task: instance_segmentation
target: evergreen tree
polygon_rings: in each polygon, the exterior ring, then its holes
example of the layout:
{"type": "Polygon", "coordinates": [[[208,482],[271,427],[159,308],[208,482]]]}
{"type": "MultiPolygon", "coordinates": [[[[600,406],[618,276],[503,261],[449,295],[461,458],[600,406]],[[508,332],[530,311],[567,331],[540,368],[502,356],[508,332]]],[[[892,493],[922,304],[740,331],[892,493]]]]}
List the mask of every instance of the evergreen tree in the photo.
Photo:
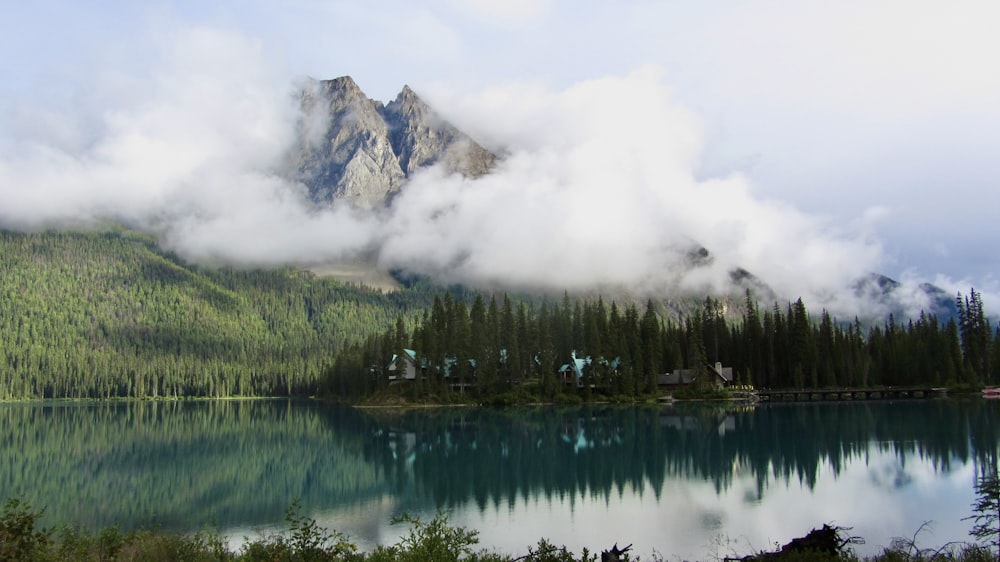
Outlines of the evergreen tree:
{"type": "Polygon", "coordinates": [[[762,379],[766,371],[765,353],[763,348],[765,344],[762,324],[759,311],[750,289],[746,289],[744,304],[743,328],[742,332],[744,353],[743,364],[748,375],[747,383],[757,386],[763,386],[767,383],[762,379]]]}
{"type": "MultiPolygon", "coordinates": [[[[468,356],[465,360],[471,359],[475,364],[478,383],[482,392],[489,393],[493,392],[497,383],[496,376],[496,370],[492,368],[492,359],[489,355],[492,346],[489,341],[489,333],[486,309],[482,295],[477,295],[470,311],[470,343],[468,356]]],[[[465,374],[465,369],[456,369],[456,374],[465,374]]],[[[459,382],[464,383],[469,382],[461,379],[459,382]]]]}
{"type": "Polygon", "coordinates": [[[547,399],[552,399],[558,391],[557,381],[555,373],[556,353],[551,332],[550,315],[547,303],[543,302],[540,308],[537,321],[537,360],[532,367],[540,378],[543,397],[547,399]]]}
{"type": "Polygon", "coordinates": [[[499,332],[499,348],[502,359],[501,376],[507,383],[520,382],[521,378],[521,347],[518,343],[518,335],[521,329],[518,325],[511,300],[508,295],[504,293],[499,332]]]}
{"type": "Polygon", "coordinates": [[[964,363],[968,377],[967,382],[972,384],[991,383],[991,343],[992,330],[988,320],[985,316],[981,295],[971,288],[970,295],[963,300],[960,293],[956,300],[964,363]]]}
{"type": "Polygon", "coordinates": [[[817,368],[819,372],[818,382],[821,387],[832,387],[837,386],[837,381],[834,369],[835,361],[834,349],[835,345],[834,336],[834,327],[833,322],[828,312],[824,309],[821,313],[821,318],[817,341],[817,368]]]}
{"type": "Polygon", "coordinates": [[[790,328],[789,354],[791,361],[791,373],[794,386],[800,388],[815,388],[818,384],[818,372],[815,358],[816,356],[812,328],[806,308],[800,297],[789,310],[788,316],[790,328]]]}
{"type": "Polygon", "coordinates": [[[642,391],[651,394],[657,391],[657,378],[662,362],[663,353],[659,317],[656,312],[651,298],[647,303],[646,310],[641,321],[640,333],[642,346],[642,362],[641,374],[643,382],[642,391]]]}
{"type": "Polygon", "coordinates": [[[975,488],[976,494],[976,499],[972,506],[975,515],[965,518],[973,520],[975,524],[970,534],[988,545],[996,546],[1000,553],[1000,479],[995,464],[990,469],[978,476],[975,488]]]}

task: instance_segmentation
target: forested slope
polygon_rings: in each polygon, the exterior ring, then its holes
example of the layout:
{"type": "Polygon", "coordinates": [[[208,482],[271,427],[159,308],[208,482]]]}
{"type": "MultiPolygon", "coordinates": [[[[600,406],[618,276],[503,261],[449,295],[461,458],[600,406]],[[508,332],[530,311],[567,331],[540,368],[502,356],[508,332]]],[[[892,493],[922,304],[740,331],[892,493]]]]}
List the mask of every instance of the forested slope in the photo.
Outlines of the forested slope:
{"type": "Polygon", "coordinates": [[[957,322],[927,315],[899,324],[891,317],[882,325],[841,324],[824,310],[812,317],[801,301],[760,305],[748,291],[740,319],[727,318],[723,303],[708,297],[683,319],[673,320],[667,300],[647,301],[644,313],[637,303],[563,297],[560,303],[543,296],[482,294],[456,287],[445,289],[417,279],[390,293],[350,285],[292,268],[255,270],[197,267],[160,248],[150,236],[119,229],[103,232],[0,233],[0,400],[46,398],[285,396],[320,393],[359,400],[389,383],[385,367],[404,346],[413,349],[427,372],[412,390],[435,395],[457,381],[485,400],[528,382],[547,400],[567,389],[557,369],[577,358],[591,357],[582,375],[610,394],[643,396],[657,391],[658,374],[720,362],[733,368],[738,382],[773,388],[933,384],[993,385],[1000,377],[1000,336],[987,320],[979,293],[956,298],[957,322]]]}
{"type": "Polygon", "coordinates": [[[732,366],[733,382],[761,388],[799,389],[913,386],[946,386],[965,391],[1000,382],[1000,334],[987,319],[980,294],[971,289],[969,296],[957,295],[955,305],[958,318],[941,322],[935,315],[923,313],[903,324],[891,316],[880,325],[864,327],[859,320],[844,324],[822,309],[816,319],[800,299],[786,305],[760,306],[748,290],[742,320],[728,320],[719,301],[706,296],[702,308],[677,323],[669,319],[662,304],[648,299],[644,313],[632,302],[623,305],[564,297],[561,304],[544,301],[538,306],[492,298],[476,295],[471,308],[447,295],[436,302],[409,333],[401,325],[346,349],[330,369],[328,393],[360,399],[390,385],[390,377],[407,367],[407,358],[400,356],[392,373],[385,358],[405,347],[413,349],[414,382],[400,386],[407,398],[439,400],[455,390],[474,392],[483,402],[589,399],[596,393],[613,398],[647,398],[661,391],[661,374],[685,368],[696,374],[693,383],[680,386],[674,396],[716,396],[706,365],[732,366]]]}
{"type": "Polygon", "coordinates": [[[152,238],[126,231],[17,233],[2,231],[0,235],[0,399],[65,397],[286,395],[313,392],[321,374],[342,346],[392,325],[397,318],[427,305],[429,297],[417,289],[385,294],[290,269],[244,271],[194,267],[158,247],[152,238]]]}

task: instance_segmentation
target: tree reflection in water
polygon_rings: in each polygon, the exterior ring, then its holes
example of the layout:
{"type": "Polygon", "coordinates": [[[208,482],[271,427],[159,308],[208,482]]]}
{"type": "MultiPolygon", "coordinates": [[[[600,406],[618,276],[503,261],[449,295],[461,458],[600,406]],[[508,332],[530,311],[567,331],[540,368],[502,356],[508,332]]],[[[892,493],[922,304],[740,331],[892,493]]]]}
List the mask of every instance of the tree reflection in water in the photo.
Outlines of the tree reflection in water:
{"type": "Polygon", "coordinates": [[[867,457],[873,450],[903,458],[911,456],[930,463],[936,471],[948,472],[953,463],[987,465],[995,459],[1000,436],[995,402],[938,400],[934,401],[797,404],[750,407],[713,406],[541,408],[511,410],[463,409],[369,413],[377,428],[365,456],[382,469],[399,495],[415,487],[431,496],[437,506],[451,507],[473,501],[482,509],[518,498],[621,495],[626,488],[660,498],[666,478],[702,479],[711,482],[718,492],[730,487],[737,467],[749,471],[757,482],[757,497],[765,496],[769,482],[797,482],[812,490],[823,465],[829,465],[837,476],[848,461],[867,457]]]}
{"type": "MultiPolygon", "coordinates": [[[[743,505],[758,506],[780,496],[822,494],[850,467],[861,465],[872,489],[907,489],[918,467],[940,476],[968,466],[991,466],[997,461],[1000,401],[967,400],[786,404],[755,407],[695,405],[644,407],[593,406],[574,408],[359,410],[305,401],[129,402],[77,404],[11,404],[0,406],[0,477],[3,494],[46,507],[46,524],[66,523],[96,528],[118,523],[127,528],[152,522],[168,529],[196,529],[212,522],[222,528],[253,528],[279,521],[293,499],[365,541],[384,538],[388,522],[360,522],[358,513],[425,513],[441,509],[480,513],[473,523],[516,512],[521,521],[584,518],[582,507],[598,515],[622,504],[620,516],[642,509],[645,517],[665,520],[656,524],[712,531],[733,524],[723,497],[735,491],[743,505]],[[694,514],[676,513],[697,487],[710,489],[719,500],[694,514]]],[[[548,529],[529,528],[518,544],[530,544],[548,529]]],[[[929,506],[924,519],[933,519],[935,507],[929,506]]],[[[800,521],[808,527],[825,521],[800,521]]],[[[607,532],[628,532],[619,525],[607,532]]]]}

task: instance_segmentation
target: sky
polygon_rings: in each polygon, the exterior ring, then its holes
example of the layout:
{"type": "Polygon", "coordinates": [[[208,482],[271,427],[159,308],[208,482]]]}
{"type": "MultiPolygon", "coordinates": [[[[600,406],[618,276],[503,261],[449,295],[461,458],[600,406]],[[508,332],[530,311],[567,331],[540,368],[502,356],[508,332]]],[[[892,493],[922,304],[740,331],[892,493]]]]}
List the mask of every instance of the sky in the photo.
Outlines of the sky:
{"type": "Polygon", "coordinates": [[[859,276],[876,271],[910,284],[931,281],[953,293],[973,287],[1000,302],[994,241],[1000,240],[1000,67],[994,59],[1000,50],[1000,4],[989,0],[698,1],[458,0],[356,2],[315,0],[105,1],[42,0],[6,3],[0,34],[0,222],[4,228],[33,229],[112,219],[143,226],[192,259],[251,264],[330,262],[375,254],[381,267],[410,267],[463,281],[579,288],[595,283],[657,289],[667,281],[696,290],[722,289],[729,269],[744,266],[792,299],[797,295],[847,315],[862,305],[839,296],[859,276]],[[272,173],[295,134],[294,87],[306,77],[329,78],[350,74],[370,98],[388,102],[407,84],[452,122],[507,158],[494,175],[476,183],[432,170],[414,179],[390,217],[366,215],[340,205],[320,212],[302,205],[302,189],[272,173]],[[691,243],[708,246],[716,261],[698,273],[678,273],[691,243]]]}

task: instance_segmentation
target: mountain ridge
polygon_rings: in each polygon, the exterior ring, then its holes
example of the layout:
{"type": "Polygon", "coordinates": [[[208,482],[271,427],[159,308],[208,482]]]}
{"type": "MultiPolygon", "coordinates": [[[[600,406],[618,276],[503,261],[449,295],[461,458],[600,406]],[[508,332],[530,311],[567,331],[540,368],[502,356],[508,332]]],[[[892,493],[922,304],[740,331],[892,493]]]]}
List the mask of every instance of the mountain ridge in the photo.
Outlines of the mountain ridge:
{"type": "Polygon", "coordinates": [[[303,116],[298,125],[296,142],[290,153],[292,177],[306,186],[311,200],[321,206],[342,200],[362,208],[376,208],[387,205],[413,175],[430,166],[441,165],[446,172],[476,178],[487,173],[495,166],[498,157],[443,118],[419,97],[413,89],[406,84],[395,99],[387,104],[369,98],[349,75],[328,80],[309,80],[301,90],[300,103],[303,116]]]}
{"type": "MultiPolygon", "coordinates": [[[[440,166],[448,173],[474,178],[490,174],[499,158],[445,119],[408,85],[404,85],[395,98],[386,104],[369,98],[349,74],[328,80],[309,79],[300,90],[300,103],[303,116],[299,123],[297,141],[291,152],[293,176],[307,187],[312,204],[323,206],[345,201],[355,207],[375,210],[388,207],[413,176],[432,166],[440,166]]],[[[875,310],[900,317],[905,316],[913,302],[925,302],[930,310],[951,317],[955,315],[954,302],[939,288],[927,283],[907,293],[898,282],[872,272],[844,289],[868,303],[874,316],[883,316],[875,310]]],[[[768,303],[794,299],[798,295],[778,295],[766,280],[743,268],[737,267],[729,272],[730,293],[717,296],[726,300],[737,310],[747,289],[768,303]]],[[[686,267],[693,270],[711,265],[715,258],[710,250],[693,240],[686,252],[686,267]]],[[[689,311],[687,306],[678,306],[667,299],[663,305],[680,316],[689,311]]],[[[365,264],[352,264],[351,277],[342,277],[346,281],[355,280],[359,272],[364,273],[365,264]]],[[[340,264],[328,264],[327,272],[337,272],[340,264]]],[[[370,264],[369,277],[375,277],[375,266],[370,264]]],[[[632,292],[622,288],[622,296],[632,292]]]]}

